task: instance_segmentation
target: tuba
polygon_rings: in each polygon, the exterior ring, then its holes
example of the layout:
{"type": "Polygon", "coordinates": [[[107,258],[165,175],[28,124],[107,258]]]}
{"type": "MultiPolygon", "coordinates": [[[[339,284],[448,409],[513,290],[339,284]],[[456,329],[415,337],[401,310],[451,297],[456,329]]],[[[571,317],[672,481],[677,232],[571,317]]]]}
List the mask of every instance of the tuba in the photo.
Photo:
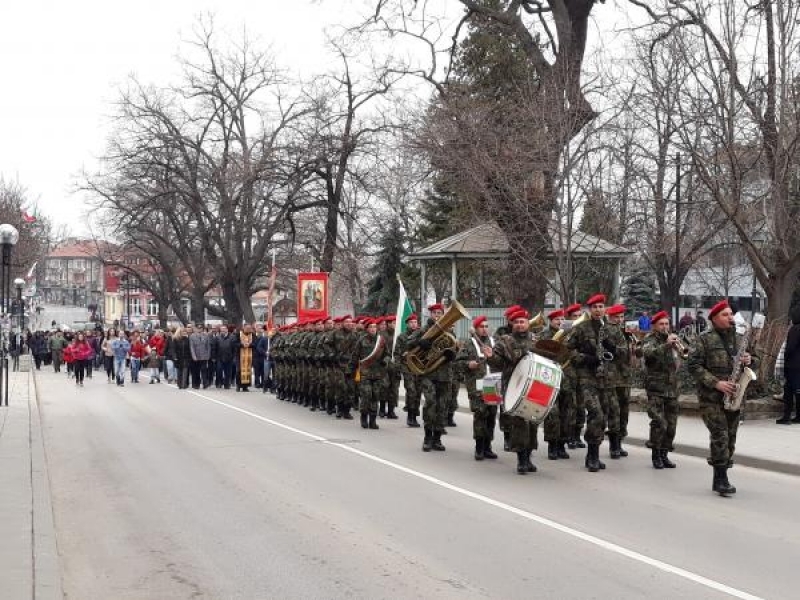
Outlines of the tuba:
{"type": "Polygon", "coordinates": [[[565,321],[565,323],[569,322],[571,325],[567,328],[563,328],[554,334],[552,340],[565,344],[569,338],[570,334],[574,327],[586,321],[590,318],[590,313],[584,312],[578,318],[573,321],[565,321]]]}
{"type": "Polygon", "coordinates": [[[425,375],[433,371],[444,363],[446,359],[444,355],[445,351],[450,350],[455,351],[457,347],[457,340],[448,330],[458,321],[463,318],[469,319],[470,315],[458,301],[453,301],[443,316],[439,319],[425,332],[422,339],[431,340],[432,344],[428,350],[424,351],[420,348],[416,347],[408,351],[405,356],[406,363],[410,372],[416,375],[425,375]]]}
{"type": "Polygon", "coordinates": [[[545,323],[544,320],[543,311],[541,311],[530,320],[529,321],[529,330],[532,331],[536,330],[537,331],[543,329],[545,323]]]}

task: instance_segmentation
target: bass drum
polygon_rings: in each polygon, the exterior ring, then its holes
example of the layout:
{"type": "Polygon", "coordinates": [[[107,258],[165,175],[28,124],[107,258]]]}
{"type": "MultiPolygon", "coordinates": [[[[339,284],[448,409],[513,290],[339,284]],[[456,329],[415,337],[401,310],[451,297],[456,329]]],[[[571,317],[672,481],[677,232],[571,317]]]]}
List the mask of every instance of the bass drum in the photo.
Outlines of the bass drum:
{"type": "Polygon", "coordinates": [[[559,364],[545,357],[530,353],[521,359],[512,373],[505,391],[504,402],[507,413],[511,416],[517,416],[537,424],[543,421],[555,403],[561,384],[563,373],[559,364]]]}

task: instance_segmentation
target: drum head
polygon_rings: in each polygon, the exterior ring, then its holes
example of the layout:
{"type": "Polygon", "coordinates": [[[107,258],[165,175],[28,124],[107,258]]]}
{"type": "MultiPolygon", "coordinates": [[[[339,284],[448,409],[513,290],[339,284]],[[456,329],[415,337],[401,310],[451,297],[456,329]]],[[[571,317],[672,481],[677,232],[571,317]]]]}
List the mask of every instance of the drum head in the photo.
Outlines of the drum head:
{"type": "Polygon", "coordinates": [[[520,360],[509,379],[505,394],[506,405],[509,407],[526,394],[535,364],[534,357],[529,354],[520,360]]]}

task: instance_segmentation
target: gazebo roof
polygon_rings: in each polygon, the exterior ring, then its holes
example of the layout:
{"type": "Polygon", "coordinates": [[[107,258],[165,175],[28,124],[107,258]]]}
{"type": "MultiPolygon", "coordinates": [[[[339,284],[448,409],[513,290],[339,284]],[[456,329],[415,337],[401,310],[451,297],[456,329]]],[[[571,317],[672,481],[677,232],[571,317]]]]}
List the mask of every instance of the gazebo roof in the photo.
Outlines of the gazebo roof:
{"type": "MultiPolygon", "coordinates": [[[[409,260],[464,259],[496,259],[506,257],[510,251],[506,235],[495,222],[490,222],[453,235],[428,246],[409,256],[409,260]]],[[[571,236],[566,228],[559,229],[559,224],[552,222],[550,228],[550,235],[554,244],[558,243],[560,232],[560,239],[569,240],[572,255],[576,257],[589,258],[621,259],[633,254],[631,250],[578,230],[573,231],[571,236]]]]}

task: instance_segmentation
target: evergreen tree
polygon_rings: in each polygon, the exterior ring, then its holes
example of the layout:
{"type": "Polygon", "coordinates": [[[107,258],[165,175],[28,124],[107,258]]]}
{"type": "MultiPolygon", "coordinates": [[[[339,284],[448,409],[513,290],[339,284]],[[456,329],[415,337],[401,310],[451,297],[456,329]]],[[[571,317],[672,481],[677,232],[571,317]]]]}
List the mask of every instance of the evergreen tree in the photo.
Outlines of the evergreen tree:
{"type": "Polygon", "coordinates": [[[624,281],[622,287],[623,296],[627,309],[635,314],[637,314],[645,310],[650,311],[654,309],[658,304],[656,297],[656,283],[652,271],[645,266],[637,266],[624,281]]]}
{"type": "Polygon", "coordinates": [[[375,263],[374,271],[375,275],[369,282],[367,296],[363,312],[374,315],[394,314],[396,309],[399,296],[399,288],[397,277],[403,268],[402,259],[405,254],[405,235],[398,221],[393,221],[381,240],[375,263]]]}

